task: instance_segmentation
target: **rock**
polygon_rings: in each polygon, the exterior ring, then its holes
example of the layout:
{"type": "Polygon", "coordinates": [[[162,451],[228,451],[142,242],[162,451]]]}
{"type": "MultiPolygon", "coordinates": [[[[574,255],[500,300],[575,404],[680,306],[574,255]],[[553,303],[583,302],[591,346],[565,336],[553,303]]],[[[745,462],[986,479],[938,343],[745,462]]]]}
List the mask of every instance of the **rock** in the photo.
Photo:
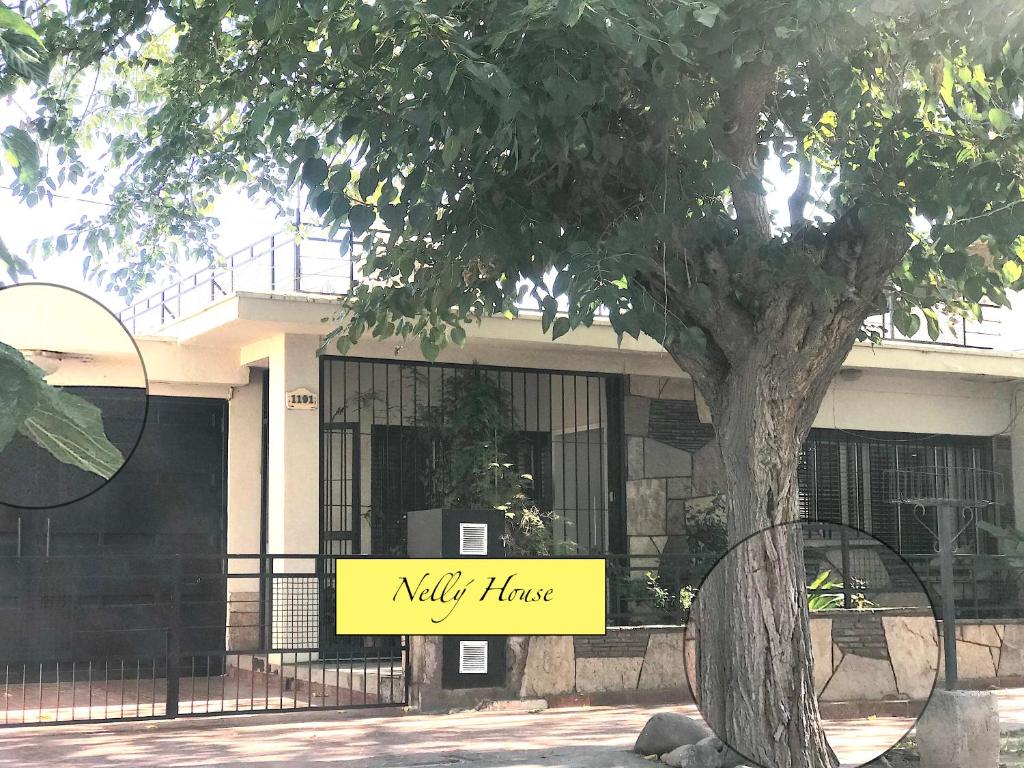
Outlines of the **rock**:
{"type": "Polygon", "coordinates": [[[678,713],[660,712],[651,717],[645,725],[638,738],[634,750],[643,755],[665,755],[682,746],[693,745],[713,735],[706,725],[695,719],[678,713]]]}
{"type": "Polygon", "coordinates": [[[999,661],[999,667],[997,672],[998,676],[1024,676],[1024,625],[1016,624],[1007,624],[1004,630],[1002,646],[999,661]]]}
{"type": "Polygon", "coordinates": [[[624,403],[624,423],[626,435],[644,437],[648,435],[649,424],[650,399],[636,396],[626,396],[624,403]]]}
{"type": "Polygon", "coordinates": [[[672,768],[738,768],[742,765],[740,756],[728,748],[720,739],[713,735],[705,738],[694,744],[680,746],[669,753],[662,755],[661,761],[672,768]]]}
{"type": "Polygon", "coordinates": [[[829,681],[833,673],[832,634],[832,619],[823,617],[814,617],[810,622],[810,629],[812,653],[814,663],[813,672],[816,694],[820,695],[825,686],[829,681]]]}
{"type": "Polygon", "coordinates": [[[634,536],[666,535],[666,484],[664,480],[655,479],[627,480],[626,489],[627,522],[627,535],[634,536]]]}
{"type": "Polygon", "coordinates": [[[644,477],[649,478],[666,478],[676,476],[688,476],[692,474],[692,458],[690,453],[650,438],[644,438],[644,477]]]}
{"type": "Polygon", "coordinates": [[[520,697],[543,697],[572,692],[575,688],[575,660],[572,636],[537,636],[531,638],[520,690],[520,697]]]}

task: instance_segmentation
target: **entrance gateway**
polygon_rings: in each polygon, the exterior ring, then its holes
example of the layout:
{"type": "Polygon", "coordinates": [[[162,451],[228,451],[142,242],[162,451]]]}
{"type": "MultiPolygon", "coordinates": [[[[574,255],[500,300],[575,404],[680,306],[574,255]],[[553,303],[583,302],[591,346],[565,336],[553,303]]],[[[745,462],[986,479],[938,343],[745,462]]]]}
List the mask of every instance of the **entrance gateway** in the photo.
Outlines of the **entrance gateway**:
{"type": "MultiPolygon", "coordinates": [[[[49,510],[23,510],[0,506],[0,725],[102,721],[226,713],[400,705],[406,698],[401,665],[374,648],[350,652],[345,663],[333,662],[318,643],[316,573],[327,571],[326,557],[311,553],[283,559],[265,555],[233,555],[226,552],[227,404],[225,400],[152,396],[140,445],[114,482],[73,505],[49,510]]],[[[400,638],[395,644],[399,658],[405,645],[400,638]]]]}
{"type": "Polygon", "coordinates": [[[338,637],[334,632],[334,562],[337,555],[405,554],[407,513],[431,507],[445,488],[437,482],[451,456],[430,437],[423,419],[443,417],[442,404],[482,377],[496,384],[505,400],[513,430],[502,447],[530,481],[530,500],[552,516],[555,538],[585,555],[621,551],[625,542],[621,375],[324,358],[318,396],[320,421],[320,552],[229,554],[226,543],[227,409],[225,400],[154,396],[140,446],[114,482],[76,505],[47,512],[0,508],[0,683],[6,693],[0,708],[0,725],[114,720],[226,713],[403,705],[407,702],[407,643],[404,637],[338,637]],[[28,514],[49,516],[49,524],[26,520],[28,514]]]}

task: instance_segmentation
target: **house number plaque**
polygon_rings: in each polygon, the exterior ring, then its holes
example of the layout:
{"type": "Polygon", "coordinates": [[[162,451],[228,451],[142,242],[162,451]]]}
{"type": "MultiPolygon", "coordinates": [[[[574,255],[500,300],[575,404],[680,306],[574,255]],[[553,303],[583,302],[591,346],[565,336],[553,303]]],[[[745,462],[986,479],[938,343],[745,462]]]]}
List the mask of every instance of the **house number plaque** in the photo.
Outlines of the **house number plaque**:
{"type": "Polygon", "coordinates": [[[316,410],[318,407],[318,395],[310,390],[304,388],[300,388],[286,393],[286,406],[288,409],[311,410],[316,410]]]}

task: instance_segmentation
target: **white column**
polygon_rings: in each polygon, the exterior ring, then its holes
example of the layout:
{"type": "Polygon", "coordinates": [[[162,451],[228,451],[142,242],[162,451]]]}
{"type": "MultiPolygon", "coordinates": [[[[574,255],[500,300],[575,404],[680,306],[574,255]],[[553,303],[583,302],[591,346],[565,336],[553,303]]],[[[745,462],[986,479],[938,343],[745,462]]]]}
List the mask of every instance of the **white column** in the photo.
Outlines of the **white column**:
{"type": "Polygon", "coordinates": [[[268,456],[268,551],[273,554],[316,554],[319,550],[319,411],[290,409],[286,408],[286,393],[303,388],[319,393],[319,360],[316,354],[320,340],[316,337],[282,334],[273,340],[270,358],[268,456]]]}
{"type": "MultiPolygon", "coordinates": [[[[228,404],[227,554],[231,555],[258,554],[260,550],[260,524],[262,481],[262,371],[253,369],[249,384],[233,388],[228,404]]],[[[228,623],[227,648],[232,649],[253,649],[258,647],[260,626],[259,583],[258,578],[230,578],[228,584],[228,623]]],[[[228,561],[229,574],[259,574],[259,558],[232,559],[228,561]]]]}
{"type": "MultiPolygon", "coordinates": [[[[269,374],[268,445],[268,554],[316,555],[319,551],[319,410],[288,409],[286,405],[286,394],[297,389],[306,389],[319,394],[319,360],[316,354],[319,343],[318,337],[284,334],[273,337],[268,346],[269,374]]],[[[319,642],[319,610],[320,590],[313,558],[275,558],[273,566],[272,642],[276,648],[315,647],[319,642]]],[[[284,666],[304,661],[306,654],[286,654],[276,661],[284,666]]]]}

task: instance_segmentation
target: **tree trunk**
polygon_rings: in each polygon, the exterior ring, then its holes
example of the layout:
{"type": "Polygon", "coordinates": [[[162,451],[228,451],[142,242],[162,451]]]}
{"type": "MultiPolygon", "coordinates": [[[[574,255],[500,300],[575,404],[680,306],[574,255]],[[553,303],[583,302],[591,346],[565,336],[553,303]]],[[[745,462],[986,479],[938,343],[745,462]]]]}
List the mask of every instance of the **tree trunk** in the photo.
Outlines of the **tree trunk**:
{"type": "Polygon", "coordinates": [[[828,361],[810,359],[793,348],[783,355],[776,339],[756,342],[709,400],[722,459],[730,545],[743,542],[736,553],[717,565],[713,575],[703,586],[698,600],[700,709],[717,735],[738,753],[766,768],[832,768],[838,764],[821,727],[814,685],[800,525],[776,526],[799,520],[797,470],[801,448],[828,385],[853,341],[852,336],[844,350],[834,350],[828,361]]]}

